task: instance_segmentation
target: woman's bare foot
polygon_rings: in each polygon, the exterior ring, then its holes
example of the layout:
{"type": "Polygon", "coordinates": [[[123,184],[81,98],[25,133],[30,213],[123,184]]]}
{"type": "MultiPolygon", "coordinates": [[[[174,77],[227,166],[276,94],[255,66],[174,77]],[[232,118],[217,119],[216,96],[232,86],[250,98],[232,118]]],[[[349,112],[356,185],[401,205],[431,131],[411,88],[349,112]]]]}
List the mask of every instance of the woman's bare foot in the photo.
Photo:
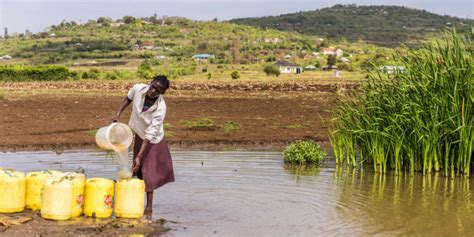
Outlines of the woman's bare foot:
{"type": "Polygon", "coordinates": [[[151,216],[152,214],[152,210],[153,212],[152,207],[148,207],[148,205],[145,209],[144,214],[146,216],[151,216]]]}

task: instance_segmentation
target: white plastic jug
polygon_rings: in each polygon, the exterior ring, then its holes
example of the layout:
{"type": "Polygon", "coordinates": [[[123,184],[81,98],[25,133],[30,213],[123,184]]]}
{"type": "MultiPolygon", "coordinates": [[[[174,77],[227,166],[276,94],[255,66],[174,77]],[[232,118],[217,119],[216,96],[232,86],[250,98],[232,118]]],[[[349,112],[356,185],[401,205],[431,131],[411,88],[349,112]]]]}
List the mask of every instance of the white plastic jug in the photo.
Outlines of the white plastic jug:
{"type": "Polygon", "coordinates": [[[130,128],[126,124],[120,123],[113,123],[108,126],[99,129],[96,134],[96,142],[99,147],[103,149],[116,151],[115,152],[117,158],[118,166],[118,175],[119,179],[127,179],[132,177],[132,172],[128,160],[128,148],[131,144],[133,140],[133,134],[130,128]]]}
{"type": "Polygon", "coordinates": [[[126,124],[122,123],[113,123],[108,126],[100,128],[97,132],[95,138],[98,146],[103,149],[110,150],[114,150],[114,151],[126,149],[130,146],[133,140],[133,135],[132,131],[126,124]]]}

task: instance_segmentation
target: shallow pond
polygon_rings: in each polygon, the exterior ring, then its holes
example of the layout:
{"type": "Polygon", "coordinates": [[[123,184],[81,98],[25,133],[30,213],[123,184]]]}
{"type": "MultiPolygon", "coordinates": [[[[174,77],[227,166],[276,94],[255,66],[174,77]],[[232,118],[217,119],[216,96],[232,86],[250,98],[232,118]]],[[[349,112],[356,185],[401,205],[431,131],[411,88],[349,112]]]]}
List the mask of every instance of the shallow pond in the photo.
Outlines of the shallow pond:
{"type": "MultiPolygon", "coordinates": [[[[328,161],[324,168],[304,170],[288,167],[283,164],[281,154],[274,152],[216,152],[176,150],[172,152],[176,181],[155,191],[154,219],[168,219],[167,226],[172,228],[167,236],[275,236],[340,236],[344,235],[357,236],[417,235],[438,236],[470,236],[474,231],[474,196],[471,190],[474,179],[457,178],[453,180],[436,175],[424,176],[416,174],[412,178],[408,175],[396,176],[392,174],[382,175],[375,174],[369,167],[363,170],[336,166],[332,160],[328,161]]],[[[84,168],[89,177],[97,176],[115,178],[116,163],[102,151],[88,150],[67,151],[59,155],[53,152],[34,152],[0,153],[0,166],[11,168],[26,172],[47,169],[73,171],[80,167],[84,168]]]]}

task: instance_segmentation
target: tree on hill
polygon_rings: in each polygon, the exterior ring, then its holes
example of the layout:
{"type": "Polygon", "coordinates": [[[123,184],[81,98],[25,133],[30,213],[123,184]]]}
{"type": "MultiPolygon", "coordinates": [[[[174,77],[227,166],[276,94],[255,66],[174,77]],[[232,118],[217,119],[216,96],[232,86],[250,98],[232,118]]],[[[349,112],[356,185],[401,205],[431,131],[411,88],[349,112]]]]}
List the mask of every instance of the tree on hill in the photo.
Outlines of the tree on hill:
{"type": "Polygon", "coordinates": [[[336,65],[336,56],[334,55],[328,55],[327,60],[327,65],[333,66],[336,65]]]}
{"type": "Polygon", "coordinates": [[[269,76],[273,75],[277,77],[281,74],[280,73],[279,67],[276,67],[278,66],[271,64],[269,64],[265,66],[264,69],[265,74],[269,76]]]}
{"type": "Polygon", "coordinates": [[[125,24],[134,24],[136,20],[136,18],[132,16],[124,16],[122,19],[125,24]]]}

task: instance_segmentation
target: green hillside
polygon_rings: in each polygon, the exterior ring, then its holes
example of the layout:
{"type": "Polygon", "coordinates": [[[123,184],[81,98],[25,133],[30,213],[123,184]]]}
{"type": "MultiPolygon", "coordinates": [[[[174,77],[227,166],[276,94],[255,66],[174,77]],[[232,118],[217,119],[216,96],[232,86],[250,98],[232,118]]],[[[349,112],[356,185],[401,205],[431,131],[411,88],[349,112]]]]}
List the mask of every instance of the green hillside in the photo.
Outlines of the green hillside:
{"type": "Polygon", "coordinates": [[[9,54],[16,58],[24,58],[34,63],[59,63],[71,60],[82,59],[113,58],[136,59],[151,58],[158,55],[179,59],[187,59],[197,53],[206,53],[215,55],[215,62],[222,63],[241,63],[246,64],[259,61],[262,55],[284,54],[292,50],[310,50],[315,49],[315,37],[272,30],[263,30],[258,28],[227,23],[210,22],[197,22],[181,18],[169,18],[164,23],[154,22],[148,18],[138,19],[126,17],[117,21],[105,18],[90,21],[85,24],[79,25],[74,22],[64,22],[59,25],[50,27],[49,31],[28,37],[23,35],[0,41],[0,54],[9,54]]]}
{"type": "MultiPolygon", "coordinates": [[[[0,64],[53,65],[65,66],[77,72],[78,78],[91,79],[96,78],[115,79],[141,77],[146,78],[153,73],[164,73],[173,77],[198,74],[211,78],[214,71],[207,71],[212,68],[218,71],[224,71],[245,70],[263,73],[263,66],[285,60],[301,67],[314,66],[319,70],[330,62],[345,71],[361,71],[371,67],[372,63],[389,63],[393,50],[388,48],[374,46],[361,41],[354,43],[342,40],[336,41],[329,39],[320,40],[319,37],[297,33],[242,25],[227,22],[207,21],[193,21],[185,18],[171,17],[162,20],[155,17],[136,18],[127,16],[117,20],[102,17],[82,24],[65,21],[58,25],[52,26],[45,32],[29,35],[12,35],[5,39],[0,39],[0,55],[10,55],[12,59],[0,60],[0,64]],[[341,53],[336,57],[331,58],[323,52],[329,47],[335,50],[339,49],[341,53]],[[192,57],[197,54],[208,54],[214,56],[208,60],[198,61],[192,57]]],[[[10,70],[24,70],[18,67],[10,70]]]]}
{"type": "Polygon", "coordinates": [[[336,5],[332,7],[313,11],[308,11],[282,15],[265,17],[234,19],[229,22],[247,25],[297,32],[312,35],[316,35],[333,39],[346,39],[350,41],[356,41],[361,39],[367,42],[380,45],[391,46],[401,43],[410,44],[417,44],[420,39],[425,39],[445,30],[446,28],[455,27],[458,32],[469,32],[471,27],[474,25],[474,20],[439,15],[425,11],[405,7],[395,6],[358,6],[353,4],[351,5],[336,5]]]}

